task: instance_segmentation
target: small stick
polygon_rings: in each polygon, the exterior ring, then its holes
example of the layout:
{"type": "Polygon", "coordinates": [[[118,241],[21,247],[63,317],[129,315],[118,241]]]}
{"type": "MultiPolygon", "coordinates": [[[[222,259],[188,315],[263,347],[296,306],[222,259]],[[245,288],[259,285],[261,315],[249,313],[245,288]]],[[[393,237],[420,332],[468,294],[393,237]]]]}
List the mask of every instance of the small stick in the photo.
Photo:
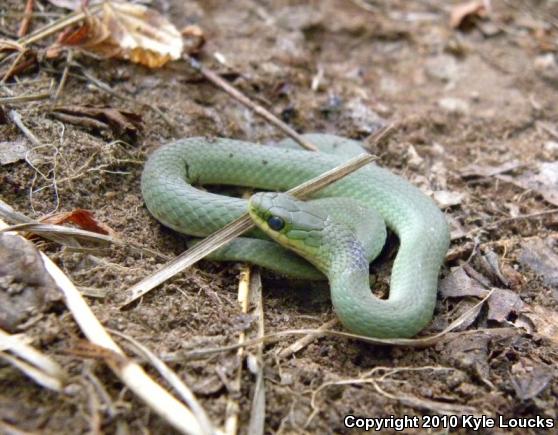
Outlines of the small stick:
{"type": "Polygon", "coordinates": [[[34,0],[27,0],[24,11],[24,16],[20,25],[18,32],[18,37],[21,38],[28,34],[32,16],[34,0]]]}
{"type": "MultiPolygon", "coordinates": [[[[129,295],[120,308],[128,305],[150,291],[157,286],[198,261],[236,237],[246,232],[255,226],[249,215],[245,213],[240,217],[206,238],[201,242],[181,254],[158,271],[134,285],[127,291],[129,295]]],[[[299,198],[303,198],[368,164],[377,158],[369,154],[362,154],[333,169],[286,192],[299,198]]]]}
{"type": "Polygon", "coordinates": [[[6,72],[0,81],[2,84],[6,82],[14,73],[19,63],[23,58],[28,50],[24,49],[23,50],[19,52],[7,71],[6,72]]]}
{"type": "Polygon", "coordinates": [[[231,96],[245,106],[249,108],[289,136],[304,148],[313,151],[318,151],[317,147],[309,142],[293,129],[279,119],[265,108],[255,103],[242,93],[213,71],[209,69],[191,56],[185,58],[191,67],[200,73],[208,80],[231,96]]]}
{"type": "Polygon", "coordinates": [[[33,94],[20,96],[6,97],[0,97],[0,104],[12,104],[23,103],[32,101],[36,101],[48,99],[52,96],[48,91],[43,93],[33,94]]]}
{"type": "Polygon", "coordinates": [[[66,63],[60,80],[59,85],[54,95],[54,100],[57,101],[65,85],[67,80],[71,62],[72,62],[73,58],[73,51],[74,50],[70,49],[67,52],[66,63]]]}
{"type": "Polygon", "coordinates": [[[276,355],[282,358],[287,357],[299,351],[311,343],[318,338],[322,336],[319,332],[325,331],[330,329],[338,324],[338,320],[339,319],[335,318],[323,324],[318,328],[316,333],[309,334],[299,339],[289,346],[278,351],[276,355]]]}
{"type": "Polygon", "coordinates": [[[36,146],[42,146],[41,142],[28,127],[26,127],[21,118],[21,117],[17,111],[12,109],[8,113],[8,115],[13,122],[32,143],[36,146]]]}

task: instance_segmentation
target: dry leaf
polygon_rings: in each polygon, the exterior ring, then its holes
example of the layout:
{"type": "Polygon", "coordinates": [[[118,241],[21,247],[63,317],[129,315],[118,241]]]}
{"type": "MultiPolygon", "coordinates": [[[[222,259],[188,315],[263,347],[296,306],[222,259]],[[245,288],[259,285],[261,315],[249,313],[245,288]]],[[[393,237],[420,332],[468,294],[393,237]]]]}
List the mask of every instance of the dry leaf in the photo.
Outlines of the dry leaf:
{"type": "Polygon", "coordinates": [[[525,306],[518,294],[510,290],[502,289],[495,289],[488,300],[488,312],[487,316],[488,320],[493,320],[501,323],[506,321],[511,314],[520,314],[525,306]]]}
{"type": "Polygon", "coordinates": [[[134,113],[112,108],[83,106],[56,107],[52,112],[52,116],[62,121],[88,128],[103,130],[110,129],[117,135],[126,135],[134,137],[142,130],[142,117],[134,113]]]}
{"type": "Polygon", "coordinates": [[[452,9],[450,19],[450,26],[455,29],[465,27],[465,23],[473,18],[483,18],[488,15],[489,7],[489,2],[486,0],[475,0],[468,2],[459,4],[452,9]]]}
{"type": "Polygon", "coordinates": [[[115,232],[110,227],[103,223],[95,220],[93,213],[90,211],[82,209],[74,209],[73,211],[58,213],[40,221],[43,223],[54,224],[73,223],[82,229],[106,235],[115,236],[115,232]]]}
{"type": "Polygon", "coordinates": [[[19,139],[12,141],[6,141],[0,142],[0,165],[4,165],[16,162],[25,159],[27,152],[28,154],[29,148],[25,140],[23,139],[19,139]]]}
{"type": "Polygon", "coordinates": [[[515,177],[504,175],[503,174],[496,177],[502,180],[508,182],[527,190],[531,190],[539,194],[549,203],[558,206],[558,162],[544,162],[537,165],[536,172],[528,171],[520,176],[515,177]]]}
{"type": "Polygon", "coordinates": [[[511,371],[512,375],[511,382],[517,396],[521,400],[527,400],[535,397],[546,388],[553,379],[552,368],[544,364],[536,362],[526,358],[522,358],[512,366],[511,371]]]}
{"type": "Polygon", "coordinates": [[[183,50],[183,41],[180,33],[175,26],[157,12],[144,6],[123,2],[110,1],[104,3],[99,13],[87,17],[81,26],[61,34],[56,45],[49,50],[52,54],[54,48],[62,46],[71,46],[105,58],[115,57],[129,60],[153,68],[161,67],[169,61],[179,59],[183,50]]]}
{"type": "Polygon", "coordinates": [[[455,267],[451,269],[450,274],[440,281],[440,289],[441,295],[445,298],[451,297],[454,298],[460,298],[468,296],[483,297],[485,296],[488,290],[483,287],[479,282],[468,275],[462,267],[455,267]]]}
{"type": "Polygon", "coordinates": [[[529,268],[542,278],[543,282],[550,287],[555,298],[558,300],[558,255],[554,252],[550,243],[546,242],[539,238],[523,241],[520,247],[522,247],[519,258],[520,264],[529,268]]]}

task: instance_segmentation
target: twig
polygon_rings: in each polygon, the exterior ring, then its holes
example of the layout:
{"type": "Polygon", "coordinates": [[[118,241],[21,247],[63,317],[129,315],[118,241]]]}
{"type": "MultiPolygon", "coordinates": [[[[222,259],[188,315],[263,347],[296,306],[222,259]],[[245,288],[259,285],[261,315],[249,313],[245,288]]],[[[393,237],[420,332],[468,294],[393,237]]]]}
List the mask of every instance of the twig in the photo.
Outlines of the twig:
{"type": "Polygon", "coordinates": [[[231,85],[217,74],[189,55],[184,58],[191,67],[203,75],[208,80],[231,96],[245,106],[249,108],[289,136],[304,148],[313,151],[318,151],[317,147],[309,142],[293,129],[279,119],[265,108],[255,103],[237,89],[231,85]]]}
{"type": "Polygon", "coordinates": [[[73,58],[73,51],[74,50],[70,49],[67,52],[66,61],[60,82],[53,99],[56,101],[59,97],[65,85],[67,80],[71,62],[72,62],[73,58]]]}
{"type": "Polygon", "coordinates": [[[24,37],[28,33],[32,17],[34,0],[27,0],[24,11],[24,16],[20,25],[18,32],[18,36],[19,38],[24,37]]]}
{"type": "Polygon", "coordinates": [[[214,348],[184,352],[183,354],[185,358],[194,359],[214,354],[238,349],[242,347],[253,346],[262,343],[270,343],[278,341],[282,338],[295,335],[312,335],[337,337],[347,339],[353,339],[371,344],[380,345],[396,346],[418,348],[423,348],[431,346],[450,338],[465,334],[479,332],[488,332],[491,330],[477,330],[458,332],[454,335],[452,331],[459,327],[469,320],[470,316],[477,316],[479,307],[487,301],[494,291],[493,288],[476,304],[464,313],[439,333],[430,336],[415,338],[399,338],[387,339],[364,336],[341,331],[310,329],[296,329],[281,331],[269,334],[259,338],[246,341],[244,344],[236,344],[214,348]]]}
{"type": "Polygon", "coordinates": [[[289,346],[285,348],[281,349],[276,352],[276,355],[282,358],[287,357],[299,351],[311,343],[322,335],[319,333],[330,329],[338,324],[338,320],[339,319],[335,318],[325,323],[318,328],[316,333],[309,334],[299,339],[289,346]]]}
{"type": "Polygon", "coordinates": [[[0,97],[0,104],[14,104],[49,99],[51,96],[50,92],[26,95],[10,97],[0,97]]]}
{"type": "Polygon", "coordinates": [[[8,115],[13,122],[32,143],[36,146],[42,146],[42,143],[40,141],[33,133],[29,128],[25,126],[19,114],[16,110],[13,109],[8,112],[8,115]]]}
{"type": "MultiPolygon", "coordinates": [[[[253,228],[254,224],[247,213],[206,238],[201,242],[181,254],[154,274],[142,280],[127,290],[128,296],[121,307],[128,305],[150,291],[157,286],[198,261],[210,253],[229,242],[229,241],[253,228]]],[[[363,154],[331,170],[288,191],[289,194],[302,198],[326,186],[373,161],[375,157],[368,154],[363,154]]]]}
{"type": "Polygon", "coordinates": [[[558,214],[558,209],[549,209],[551,210],[546,210],[532,213],[528,214],[505,218],[489,223],[473,229],[468,232],[464,237],[470,237],[474,234],[486,229],[501,225],[501,224],[520,220],[527,220],[533,218],[547,215],[558,214]]]}
{"type": "MultiPolygon", "coordinates": [[[[252,271],[250,265],[243,265],[240,275],[237,292],[237,300],[240,306],[240,309],[243,314],[247,314],[250,304],[250,280],[252,271]]],[[[234,395],[230,394],[227,400],[225,415],[225,435],[236,435],[238,432],[238,423],[240,410],[240,406],[234,395]]],[[[238,336],[237,344],[242,346],[237,350],[236,357],[239,363],[233,380],[231,381],[234,391],[241,391],[241,386],[243,370],[244,347],[242,345],[246,342],[246,331],[241,331],[238,336]]]]}
{"type": "Polygon", "coordinates": [[[19,39],[17,42],[23,46],[26,46],[38,41],[51,35],[68,26],[72,25],[97,12],[101,9],[102,4],[91,6],[87,11],[79,11],[73,12],[45,26],[30,34],[19,39]]]}

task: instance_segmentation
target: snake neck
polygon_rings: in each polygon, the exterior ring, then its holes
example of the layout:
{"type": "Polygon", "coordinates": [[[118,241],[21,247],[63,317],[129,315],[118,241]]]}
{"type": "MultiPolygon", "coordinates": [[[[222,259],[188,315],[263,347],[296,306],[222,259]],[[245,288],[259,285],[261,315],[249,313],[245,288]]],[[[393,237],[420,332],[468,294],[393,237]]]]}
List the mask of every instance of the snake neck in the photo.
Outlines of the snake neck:
{"type": "Polygon", "coordinates": [[[436,284],[435,281],[423,275],[406,276],[404,280],[392,279],[388,299],[381,299],[374,295],[370,289],[369,266],[363,254],[363,249],[358,240],[350,240],[334,248],[334,253],[329,262],[329,270],[325,271],[329,279],[332,302],[337,315],[345,327],[357,334],[380,338],[403,337],[410,337],[414,335],[428,323],[431,318],[436,296],[430,298],[426,291],[418,298],[409,298],[409,289],[420,290],[436,284]]]}

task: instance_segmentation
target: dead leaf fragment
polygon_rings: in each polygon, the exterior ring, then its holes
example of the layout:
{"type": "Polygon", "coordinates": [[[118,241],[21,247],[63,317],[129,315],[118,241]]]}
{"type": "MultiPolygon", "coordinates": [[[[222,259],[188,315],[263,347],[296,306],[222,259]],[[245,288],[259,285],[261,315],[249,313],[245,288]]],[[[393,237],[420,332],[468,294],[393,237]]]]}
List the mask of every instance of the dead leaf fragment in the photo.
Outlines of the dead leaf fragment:
{"type": "Polygon", "coordinates": [[[174,25],[156,11],[141,5],[124,2],[109,1],[104,3],[98,14],[88,16],[80,26],[60,35],[57,46],[67,46],[77,48],[105,58],[115,57],[125,59],[153,68],[163,67],[168,61],[180,58],[183,50],[183,40],[181,35],[174,25]]]}
{"type": "Polygon", "coordinates": [[[462,267],[455,267],[451,269],[451,273],[440,282],[440,293],[445,298],[451,297],[458,298],[469,296],[480,297],[484,297],[488,290],[477,281],[469,276],[462,267]]]}
{"type": "Polygon", "coordinates": [[[526,358],[522,358],[517,363],[512,366],[511,371],[511,382],[518,398],[521,400],[526,400],[534,398],[546,388],[552,379],[552,369],[545,365],[538,363],[526,358]]]}
{"type": "Polygon", "coordinates": [[[13,141],[8,141],[0,142],[0,164],[5,165],[19,161],[25,159],[27,153],[29,149],[25,140],[20,139],[13,141]]]}
{"type": "Polygon", "coordinates": [[[106,235],[115,236],[115,232],[110,227],[103,223],[98,221],[94,218],[94,214],[90,211],[82,209],[74,209],[73,211],[54,214],[41,221],[42,223],[55,224],[57,225],[67,223],[71,223],[82,229],[106,235]]]}
{"type": "Polygon", "coordinates": [[[46,309],[54,301],[60,298],[56,285],[45,269],[40,255],[32,243],[18,236],[7,234],[0,234],[0,328],[13,332],[17,331],[23,323],[46,309]]]}
{"type": "Polygon", "coordinates": [[[516,322],[516,326],[521,326],[531,333],[535,332],[557,344],[558,344],[558,321],[555,310],[546,308],[539,305],[534,305],[529,307],[529,310],[522,313],[516,322]]]}
{"type": "Polygon", "coordinates": [[[538,164],[538,166],[535,171],[528,171],[519,176],[515,177],[504,175],[499,175],[497,178],[510,183],[527,190],[533,190],[542,196],[548,203],[558,206],[558,162],[543,162],[538,164]]]}
{"type": "Polygon", "coordinates": [[[482,165],[472,164],[467,166],[461,170],[461,176],[465,178],[474,177],[489,177],[505,173],[514,170],[523,166],[523,164],[517,160],[511,160],[497,166],[482,165]]]}
{"type": "Polygon", "coordinates": [[[519,263],[529,268],[542,278],[543,282],[553,290],[554,297],[558,300],[558,256],[545,241],[539,238],[527,240],[522,243],[522,247],[519,258],[519,263]]]}
{"type": "Polygon", "coordinates": [[[62,121],[92,129],[105,130],[112,130],[117,136],[126,135],[134,137],[142,130],[142,118],[140,115],[130,112],[108,107],[76,106],[56,107],[52,112],[52,116],[62,121]]]}
{"type": "Polygon", "coordinates": [[[437,190],[439,191],[434,191],[432,195],[437,204],[442,208],[445,208],[455,206],[461,204],[465,197],[465,193],[452,191],[442,190],[437,190]]]}
{"type": "Polygon", "coordinates": [[[469,2],[456,5],[451,12],[449,25],[455,29],[466,27],[472,20],[479,18],[484,18],[488,15],[489,9],[489,4],[488,0],[474,0],[469,2]]]}
{"type": "Polygon", "coordinates": [[[506,289],[495,289],[488,300],[488,312],[487,316],[488,320],[493,320],[501,323],[506,321],[511,313],[518,314],[523,310],[525,305],[517,293],[506,289]]]}

